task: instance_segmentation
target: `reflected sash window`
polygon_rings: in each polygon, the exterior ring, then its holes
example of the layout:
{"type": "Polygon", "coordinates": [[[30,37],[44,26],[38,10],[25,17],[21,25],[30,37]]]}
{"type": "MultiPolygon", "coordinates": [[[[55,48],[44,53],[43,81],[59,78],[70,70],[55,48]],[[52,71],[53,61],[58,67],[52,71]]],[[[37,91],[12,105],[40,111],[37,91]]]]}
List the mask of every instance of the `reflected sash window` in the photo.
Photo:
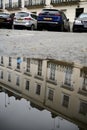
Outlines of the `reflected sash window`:
{"type": "Polygon", "coordinates": [[[51,101],[53,101],[54,94],[54,90],[49,88],[48,91],[48,99],[51,101]]]}
{"type": "Polygon", "coordinates": [[[11,56],[10,58],[9,56],[9,61],[8,66],[11,66],[12,60],[11,56]]]}
{"type": "Polygon", "coordinates": [[[66,67],[65,78],[64,84],[71,86],[71,81],[72,69],[68,68],[67,68],[66,67]]]}
{"type": "Polygon", "coordinates": [[[56,68],[55,64],[51,64],[50,69],[50,78],[51,80],[55,80],[55,74],[56,68]]]}
{"type": "Polygon", "coordinates": [[[84,76],[83,84],[83,88],[81,89],[86,90],[87,90],[87,75],[85,78],[84,76]]]}
{"type": "Polygon", "coordinates": [[[38,71],[37,75],[42,76],[42,60],[38,60],[38,71]]]}
{"type": "Polygon", "coordinates": [[[87,103],[85,102],[80,102],[80,108],[79,113],[84,114],[82,115],[87,115],[87,103]]]}
{"type": "Polygon", "coordinates": [[[20,57],[18,57],[17,60],[17,69],[20,69],[20,64],[22,61],[20,57]]]}
{"type": "Polygon", "coordinates": [[[8,73],[8,81],[11,82],[11,75],[12,74],[8,73]]]}
{"type": "Polygon", "coordinates": [[[31,59],[27,58],[27,63],[26,72],[30,72],[30,60],[31,59]]]}
{"type": "Polygon", "coordinates": [[[3,56],[1,56],[1,64],[5,63],[3,61],[3,56]]]}
{"type": "Polygon", "coordinates": [[[16,85],[19,86],[20,84],[20,79],[17,75],[16,80],[16,85]]]}
{"type": "Polygon", "coordinates": [[[39,95],[40,95],[41,87],[41,85],[39,84],[37,84],[36,89],[36,94],[39,95]]]}
{"type": "Polygon", "coordinates": [[[0,70],[0,79],[3,79],[3,72],[4,71],[0,70]]]}
{"type": "Polygon", "coordinates": [[[69,96],[67,95],[63,95],[63,100],[62,104],[64,107],[68,107],[69,103],[69,96]]]}
{"type": "Polygon", "coordinates": [[[27,79],[26,81],[26,90],[29,90],[29,87],[30,83],[27,79]]]}

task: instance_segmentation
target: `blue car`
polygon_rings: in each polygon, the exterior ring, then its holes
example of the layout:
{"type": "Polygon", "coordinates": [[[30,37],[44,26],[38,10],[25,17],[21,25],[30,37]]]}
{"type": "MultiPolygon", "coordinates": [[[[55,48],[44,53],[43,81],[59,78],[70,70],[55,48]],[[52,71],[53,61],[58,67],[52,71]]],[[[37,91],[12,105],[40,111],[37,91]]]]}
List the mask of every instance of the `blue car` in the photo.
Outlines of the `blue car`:
{"type": "Polygon", "coordinates": [[[56,9],[46,9],[46,8],[42,10],[41,13],[38,14],[37,21],[37,29],[40,30],[47,29],[48,30],[52,30],[65,31],[69,32],[70,31],[69,18],[68,20],[65,14],[63,14],[65,13],[56,9]]]}

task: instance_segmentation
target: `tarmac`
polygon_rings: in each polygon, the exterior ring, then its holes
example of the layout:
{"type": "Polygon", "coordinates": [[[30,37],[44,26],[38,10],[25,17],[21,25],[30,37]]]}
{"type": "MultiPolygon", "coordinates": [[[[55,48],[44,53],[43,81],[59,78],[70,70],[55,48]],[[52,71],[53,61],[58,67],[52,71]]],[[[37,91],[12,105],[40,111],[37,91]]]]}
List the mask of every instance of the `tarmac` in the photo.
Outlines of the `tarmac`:
{"type": "Polygon", "coordinates": [[[66,61],[71,62],[75,62],[83,64],[86,66],[87,66],[87,34],[85,33],[77,33],[67,32],[69,33],[63,32],[43,31],[38,31],[20,30],[19,30],[1,29],[0,30],[0,55],[2,56],[6,55],[4,56],[20,57],[18,56],[23,57],[37,58],[46,59],[53,59],[66,61]]]}

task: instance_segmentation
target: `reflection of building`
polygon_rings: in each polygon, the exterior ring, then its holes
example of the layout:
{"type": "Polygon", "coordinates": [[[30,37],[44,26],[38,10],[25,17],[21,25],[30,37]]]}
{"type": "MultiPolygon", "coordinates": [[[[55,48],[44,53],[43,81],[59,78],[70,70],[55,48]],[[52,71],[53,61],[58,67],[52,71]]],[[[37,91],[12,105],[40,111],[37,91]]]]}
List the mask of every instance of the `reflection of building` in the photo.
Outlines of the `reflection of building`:
{"type": "MultiPolygon", "coordinates": [[[[87,67],[84,67],[80,65],[78,65],[74,63],[70,63],[62,61],[48,60],[37,59],[33,59],[18,57],[19,58],[3,57],[1,55],[0,60],[0,86],[4,87],[9,90],[21,96],[22,96],[28,100],[30,99],[36,103],[37,109],[39,105],[42,111],[44,107],[45,108],[52,112],[52,117],[54,117],[57,115],[62,115],[63,117],[68,119],[78,124],[79,125],[87,127],[87,67]]],[[[32,103],[31,103],[34,107],[36,106],[32,103]]]]}

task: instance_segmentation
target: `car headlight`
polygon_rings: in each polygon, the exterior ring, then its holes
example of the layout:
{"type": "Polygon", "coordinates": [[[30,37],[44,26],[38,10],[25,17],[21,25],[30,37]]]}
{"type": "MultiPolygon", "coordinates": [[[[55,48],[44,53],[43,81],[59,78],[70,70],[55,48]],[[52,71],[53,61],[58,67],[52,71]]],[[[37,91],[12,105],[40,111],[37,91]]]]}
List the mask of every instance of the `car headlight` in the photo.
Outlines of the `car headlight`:
{"type": "Polygon", "coordinates": [[[79,20],[75,20],[75,22],[74,23],[78,25],[81,25],[83,23],[79,20]]]}

